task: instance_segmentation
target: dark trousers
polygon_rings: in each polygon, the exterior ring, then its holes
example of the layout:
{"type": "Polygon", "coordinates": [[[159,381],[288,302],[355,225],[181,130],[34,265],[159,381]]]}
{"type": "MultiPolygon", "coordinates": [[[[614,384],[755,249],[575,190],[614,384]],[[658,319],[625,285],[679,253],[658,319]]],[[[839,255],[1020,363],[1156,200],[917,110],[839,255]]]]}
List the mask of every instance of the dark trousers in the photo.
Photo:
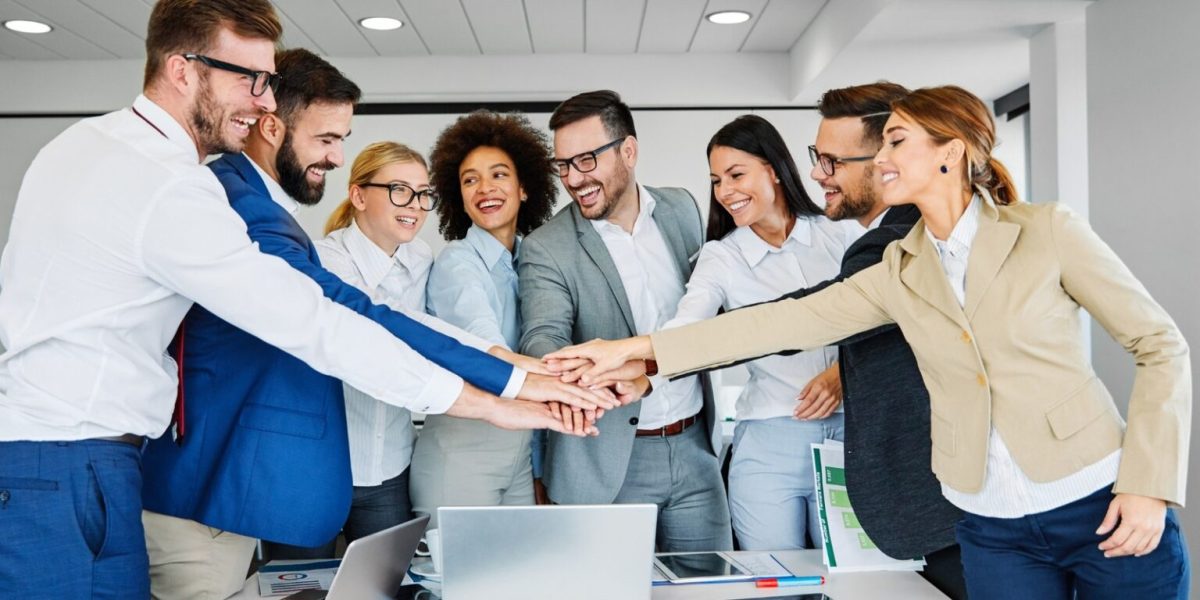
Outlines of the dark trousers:
{"type": "Polygon", "coordinates": [[[141,518],[141,493],[140,448],[127,443],[89,440],[76,442],[0,442],[0,596],[27,599],[143,599],[149,596],[149,567],[141,518]]]}
{"type": "MultiPolygon", "coordinates": [[[[412,518],[412,509],[409,493],[409,471],[407,467],[401,474],[376,486],[354,487],[351,509],[342,531],[347,543],[405,522],[412,518]]],[[[311,548],[272,543],[268,545],[268,558],[273,559],[305,559],[334,557],[336,547],[336,537],[323,545],[311,548]]]]}
{"type": "Polygon", "coordinates": [[[953,600],[964,600],[968,597],[964,575],[960,547],[956,544],[932,553],[925,555],[926,566],[919,574],[944,594],[953,600]]]}
{"type": "Polygon", "coordinates": [[[1069,600],[1131,599],[1148,600],[1187,599],[1190,575],[1187,548],[1174,510],[1167,510],[1165,527],[1159,546],[1150,554],[1140,557],[1105,558],[1097,546],[1109,536],[1095,535],[1113,497],[1107,488],[1080,500],[1049,511],[1014,519],[991,518],[968,514],[956,527],[969,594],[972,600],[1012,599],[1069,600]]]}

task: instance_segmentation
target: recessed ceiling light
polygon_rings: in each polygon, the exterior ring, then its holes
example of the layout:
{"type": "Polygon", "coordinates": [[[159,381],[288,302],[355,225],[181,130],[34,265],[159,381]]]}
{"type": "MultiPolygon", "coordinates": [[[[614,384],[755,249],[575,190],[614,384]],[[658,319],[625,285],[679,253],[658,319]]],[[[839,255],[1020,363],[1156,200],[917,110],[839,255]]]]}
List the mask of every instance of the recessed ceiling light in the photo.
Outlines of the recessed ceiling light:
{"type": "Polygon", "coordinates": [[[743,23],[749,20],[751,16],[748,12],[740,11],[719,11],[707,15],[706,17],[711,23],[726,25],[743,23]]]}
{"type": "Polygon", "coordinates": [[[383,17],[370,17],[359,20],[359,24],[363,27],[369,29],[383,31],[393,30],[403,27],[403,22],[395,18],[383,17]]]}
{"type": "Polygon", "coordinates": [[[46,33],[51,31],[52,27],[47,24],[35,21],[25,20],[10,20],[3,23],[4,27],[10,30],[22,33],[37,34],[46,33]]]}

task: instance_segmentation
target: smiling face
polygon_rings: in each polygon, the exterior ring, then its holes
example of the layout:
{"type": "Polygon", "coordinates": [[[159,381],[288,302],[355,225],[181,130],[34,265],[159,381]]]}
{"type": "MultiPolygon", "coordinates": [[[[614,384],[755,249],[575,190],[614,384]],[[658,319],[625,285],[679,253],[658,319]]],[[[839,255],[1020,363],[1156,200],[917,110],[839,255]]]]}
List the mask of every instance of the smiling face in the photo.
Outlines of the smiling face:
{"type": "MultiPolygon", "coordinates": [[[[561,178],[564,187],[579,206],[584,217],[591,220],[606,219],[622,207],[622,203],[636,203],[636,191],[631,188],[632,170],[636,163],[637,142],[635,138],[629,137],[620,144],[597,155],[595,169],[586,173],[581,173],[572,165],[566,177],[561,178]]],[[[554,132],[554,153],[556,159],[568,159],[599,148],[612,141],[599,116],[593,116],[562,126],[554,132]]]]}
{"type": "MultiPolygon", "coordinates": [[[[833,175],[827,175],[819,164],[812,168],[810,175],[824,189],[825,215],[832,220],[856,219],[870,214],[876,205],[878,197],[873,165],[870,161],[836,163],[833,175]]],[[[861,117],[845,117],[841,118],[823,119],[820,123],[815,145],[819,153],[837,158],[869,156],[876,152],[876,146],[864,142],[864,128],[861,117]]]]}
{"type": "MultiPolygon", "coordinates": [[[[397,207],[389,199],[389,190],[383,187],[351,185],[350,198],[356,209],[355,222],[365,235],[390,256],[400,245],[412,241],[417,235],[425,221],[427,213],[419,208],[417,198],[413,199],[407,206],[397,207]]],[[[370,179],[371,184],[403,184],[418,192],[430,189],[429,175],[425,166],[414,160],[387,164],[370,179]]]]}
{"type": "Polygon", "coordinates": [[[884,127],[884,143],[874,160],[881,184],[881,200],[889,206],[914,203],[921,199],[930,196],[931,191],[945,186],[957,174],[953,171],[943,175],[938,169],[947,162],[949,152],[947,147],[955,141],[940,145],[936,143],[927,131],[900,112],[893,112],[884,127]]]}
{"type": "Polygon", "coordinates": [[[508,154],[499,148],[482,145],[469,152],[459,166],[459,182],[465,210],[473,223],[501,240],[509,239],[515,234],[519,210],[526,195],[520,183],[514,162],[508,154]]]}
{"type": "MultiPolygon", "coordinates": [[[[251,94],[252,81],[250,77],[210,67],[194,60],[187,63],[196,71],[195,95],[188,113],[189,133],[203,154],[216,154],[241,151],[252,126],[262,114],[273,111],[275,107],[273,92],[269,89],[259,97],[251,94]]],[[[206,56],[255,70],[274,71],[275,45],[269,40],[244,38],[223,27],[216,36],[216,43],[206,56]]]]}
{"type": "Polygon", "coordinates": [[[759,157],[735,148],[717,145],[713,147],[709,155],[710,173],[714,197],[731,216],[737,226],[750,226],[781,211],[785,211],[783,193],[779,183],[775,183],[776,174],[773,168],[759,157]]]}
{"type": "Polygon", "coordinates": [[[323,198],[327,171],[340,167],[344,164],[343,141],[349,135],[353,109],[352,104],[344,103],[340,104],[317,102],[296,112],[291,126],[286,129],[285,136],[276,159],[276,167],[281,187],[296,201],[306,205],[314,205],[323,198]]]}

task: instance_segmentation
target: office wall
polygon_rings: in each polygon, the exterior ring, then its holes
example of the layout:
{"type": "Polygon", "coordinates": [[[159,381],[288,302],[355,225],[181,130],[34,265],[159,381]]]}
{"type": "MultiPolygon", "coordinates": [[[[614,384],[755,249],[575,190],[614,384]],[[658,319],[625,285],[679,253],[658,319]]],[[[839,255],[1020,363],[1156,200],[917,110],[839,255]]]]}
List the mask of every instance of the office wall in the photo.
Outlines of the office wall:
{"type": "MultiPolygon", "coordinates": [[[[1193,179],[1199,163],[1194,148],[1200,137],[1200,121],[1193,110],[1200,93],[1195,32],[1200,29],[1200,3],[1193,0],[1099,0],[1087,9],[1087,78],[1090,220],[1099,235],[1108,242],[1176,321],[1192,346],[1192,372],[1197,373],[1197,348],[1200,341],[1200,263],[1195,238],[1200,222],[1200,188],[1193,179]]],[[[1128,398],[1133,382],[1133,360],[1096,325],[1093,334],[1093,357],[1096,370],[1122,404],[1128,398]]],[[[1180,513],[1193,550],[1200,541],[1200,512],[1191,507],[1180,513]]],[[[1188,496],[1194,504],[1200,497],[1200,480],[1192,474],[1188,496]]],[[[1193,577],[1192,595],[1200,598],[1200,577],[1193,577]]],[[[1194,465],[1197,445],[1194,439],[1190,450],[1194,465]]],[[[1192,412],[1192,431],[1196,431],[1196,412],[1192,412]]]]}

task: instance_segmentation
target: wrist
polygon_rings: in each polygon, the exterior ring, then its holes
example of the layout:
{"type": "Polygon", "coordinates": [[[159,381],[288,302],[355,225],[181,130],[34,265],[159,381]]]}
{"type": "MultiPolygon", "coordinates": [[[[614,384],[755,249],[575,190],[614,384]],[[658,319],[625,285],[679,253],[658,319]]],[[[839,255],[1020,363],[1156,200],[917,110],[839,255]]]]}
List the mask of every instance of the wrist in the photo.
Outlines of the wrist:
{"type": "Polygon", "coordinates": [[[484,419],[495,411],[497,401],[496,397],[481,390],[469,384],[464,384],[463,389],[458,398],[446,413],[451,416],[474,419],[484,419]]]}

